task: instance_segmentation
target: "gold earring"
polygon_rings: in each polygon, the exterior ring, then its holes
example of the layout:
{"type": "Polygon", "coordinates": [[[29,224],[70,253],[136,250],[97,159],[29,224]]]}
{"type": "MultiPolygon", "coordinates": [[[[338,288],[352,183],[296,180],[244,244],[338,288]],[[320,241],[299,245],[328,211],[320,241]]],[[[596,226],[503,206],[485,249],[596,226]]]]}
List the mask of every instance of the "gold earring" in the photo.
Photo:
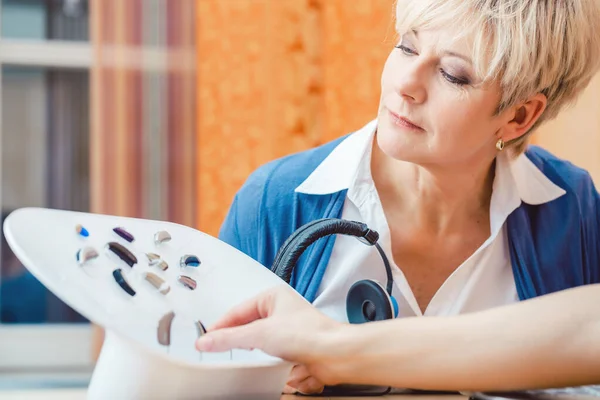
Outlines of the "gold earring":
{"type": "Polygon", "coordinates": [[[505,146],[505,142],[501,138],[497,141],[496,146],[496,147],[498,151],[502,151],[503,150],[505,146]]]}

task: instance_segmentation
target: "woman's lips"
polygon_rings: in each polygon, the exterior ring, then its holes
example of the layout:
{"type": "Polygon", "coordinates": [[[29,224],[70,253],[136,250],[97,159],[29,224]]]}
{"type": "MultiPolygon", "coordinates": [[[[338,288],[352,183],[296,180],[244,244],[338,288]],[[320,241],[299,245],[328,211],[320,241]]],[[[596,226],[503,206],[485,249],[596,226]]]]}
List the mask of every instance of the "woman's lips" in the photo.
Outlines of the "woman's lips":
{"type": "Polygon", "coordinates": [[[424,131],[424,129],[419,126],[408,119],[390,111],[389,111],[392,122],[396,125],[401,127],[410,129],[416,131],[424,131]]]}

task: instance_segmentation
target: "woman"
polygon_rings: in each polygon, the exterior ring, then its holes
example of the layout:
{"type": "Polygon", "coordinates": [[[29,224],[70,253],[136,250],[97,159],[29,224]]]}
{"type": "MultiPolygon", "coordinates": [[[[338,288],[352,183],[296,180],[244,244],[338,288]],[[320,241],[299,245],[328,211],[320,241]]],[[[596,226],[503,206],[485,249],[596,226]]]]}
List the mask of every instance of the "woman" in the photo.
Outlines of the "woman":
{"type": "Polygon", "coordinates": [[[600,383],[600,313],[597,306],[600,302],[600,285],[586,285],[515,304],[458,316],[425,318],[404,318],[358,325],[342,324],[323,315],[286,287],[269,291],[233,310],[213,327],[196,344],[201,351],[224,351],[234,348],[258,348],[270,354],[301,364],[313,377],[306,380],[291,383],[301,392],[311,392],[320,381],[328,384],[351,383],[440,390],[476,391],[552,388],[600,383]]]}
{"type": "MultiPolygon", "coordinates": [[[[380,234],[380,244],[392,263],[393,289],[400,317],[455,315],[505,305],[576,286],[600,282],[599,196],[588,173],[536,147],[527,147],[528,136],[545,121],[552,118],[577,97],[598,69],[600,57],[600,3],[596,0],[398,0],[395,25],[400,38],[385,63],[381,81],[382,89],[378,118],[356,132],[318,148],[271,162],[252,174],[236,196],[219,237],[269,267],[282,244],[298,227],[322,217],[362,221],[380,234]]],[[[328,316],[346,322],[345,297],[353,283],[364,278],[385,282],[386,272],[376,251],[347,236],[330,237],[313,244],[297,265],[291,283],[298,292],[328,316]]],[[[293,376],[309,378],[300,367],[293,376]]]]}

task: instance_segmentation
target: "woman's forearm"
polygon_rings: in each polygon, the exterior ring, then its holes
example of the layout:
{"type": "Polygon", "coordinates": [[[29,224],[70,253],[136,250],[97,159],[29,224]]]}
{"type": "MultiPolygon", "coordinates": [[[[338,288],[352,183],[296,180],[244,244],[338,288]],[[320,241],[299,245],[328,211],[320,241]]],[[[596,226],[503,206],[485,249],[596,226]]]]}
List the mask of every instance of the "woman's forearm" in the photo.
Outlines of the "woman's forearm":
{"type": "Polygon", "coordinates": [[[423,389],[468,390],[508,390],[556,387],[600,383],[600,285],[594,285],[573,289],[508,306],[454,317],[425,317],[402,319],[345,327],[333,336],[330,348],[335,348],[334,353],[326,360],[334,381],[385,385],[423,389]]]}

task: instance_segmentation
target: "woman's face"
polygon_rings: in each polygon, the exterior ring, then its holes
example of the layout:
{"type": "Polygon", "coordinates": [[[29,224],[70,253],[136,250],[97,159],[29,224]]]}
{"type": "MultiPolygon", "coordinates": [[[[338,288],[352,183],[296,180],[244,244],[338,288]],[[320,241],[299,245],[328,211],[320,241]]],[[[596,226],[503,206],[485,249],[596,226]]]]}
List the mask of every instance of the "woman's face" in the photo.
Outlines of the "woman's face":
{"type": "Polygon", "coordinates": [[[382,93],[380,101],[377,142],[382,151],[392,158],[424,165],[449,166],[453,164],[470,165],[492,160],[496,152],[497,134],[507,122],[506,116],[495,114],[501,97],[500,86],[494,83],[481,85],[474,73],[474,68],[469,59],[470,52],[468,37],[461,41],[449,41],[453,33],[442,31],[407,32],[390,54],[386,62],[382,76],[382,93]]]}

